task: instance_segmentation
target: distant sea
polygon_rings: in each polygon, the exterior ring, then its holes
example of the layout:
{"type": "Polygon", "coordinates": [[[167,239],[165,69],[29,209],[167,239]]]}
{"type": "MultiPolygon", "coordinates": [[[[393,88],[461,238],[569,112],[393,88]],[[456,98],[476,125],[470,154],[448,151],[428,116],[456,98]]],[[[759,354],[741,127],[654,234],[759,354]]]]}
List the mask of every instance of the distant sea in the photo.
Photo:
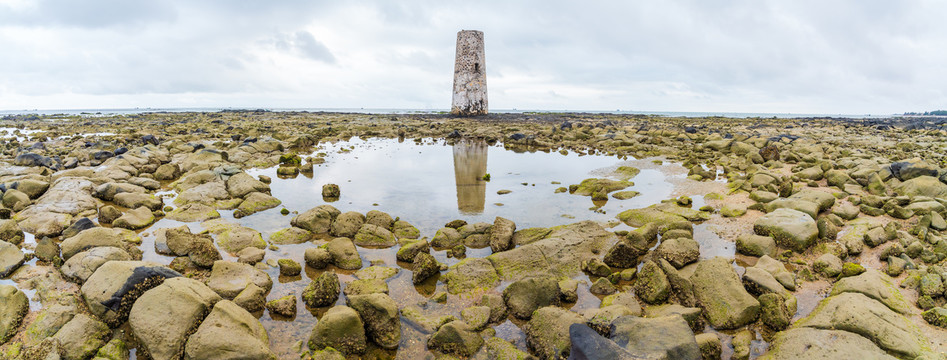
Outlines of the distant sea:
{"type": "MultiPolygon", "coordinates": [[[[276,112],[325,112],[348,113],[377,114],[432,114],[448,112],[448,109],[395,109],[373,108],[250,108],[140,108],[106,109],[19,110],[0,110],[0,116],[9,115],[35,114],[40,115],[83,115],[94,116],[123,115],[160,112],[211,112],[245,110],[251,111],[260,109],[276,112]]],[[[902,116],[893,114],[880,115],[872,114],[816,114],[794,113],[754,113],[732,112],[680,112],[658,111],[616,110],[534,110],[501,109],[489,111],[493,113],[571,113],[652,115],[674,117],[715,117],[713,116],[736,118],[799,118],[820,117],[843,118],[886,118],[902,116]]]]}

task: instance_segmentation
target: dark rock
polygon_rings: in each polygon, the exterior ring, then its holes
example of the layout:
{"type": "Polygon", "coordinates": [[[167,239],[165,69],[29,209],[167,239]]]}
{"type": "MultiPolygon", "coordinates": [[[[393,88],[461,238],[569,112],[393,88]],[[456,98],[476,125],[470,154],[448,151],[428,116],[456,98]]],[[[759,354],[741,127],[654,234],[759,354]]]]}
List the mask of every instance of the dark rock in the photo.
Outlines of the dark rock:
{"type": "Polygon", "coordinates": [[[16,156],[14,160],[14,165],[18,166],[41,167],[45,167],[57,170],[58,166],[52,158],[33,153],[23,153],[16,156]]]}
{"type": "Polygon", "coordinates": [[[159,141],[158,138],[153,135],[145,135],[141,138],[142,142],[146,144],[159,145],[159,141]]]}
{"type": "Polygon", "coordinates": [[[569,328],[570,341],[572,345],[568,360],[591,360],[634,359],[638,358],[614,342],[604,337],[585,324],[572,324],[569,328]]]}
{"type": "Polygon", "coordinates": [[[84,230],[93,228],[97,226],[93,221],[86,217],[85,217],[78,220],[62,232],[62,238],[65,239],[73,236],[84,230]]]}

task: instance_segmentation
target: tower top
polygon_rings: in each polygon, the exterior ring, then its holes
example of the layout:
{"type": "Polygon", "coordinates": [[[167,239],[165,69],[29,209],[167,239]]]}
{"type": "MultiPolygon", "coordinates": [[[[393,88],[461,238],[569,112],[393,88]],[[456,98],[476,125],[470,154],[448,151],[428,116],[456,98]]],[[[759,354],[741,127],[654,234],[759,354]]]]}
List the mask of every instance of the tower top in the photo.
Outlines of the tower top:
{"type": "Polygon", "coordinates": [[[461,30],[457,34],[455,65],[451,113],[455,115],[466,116],[484,115],[488,113],[487,91],[483,32],[476,30],[461,30]]]}

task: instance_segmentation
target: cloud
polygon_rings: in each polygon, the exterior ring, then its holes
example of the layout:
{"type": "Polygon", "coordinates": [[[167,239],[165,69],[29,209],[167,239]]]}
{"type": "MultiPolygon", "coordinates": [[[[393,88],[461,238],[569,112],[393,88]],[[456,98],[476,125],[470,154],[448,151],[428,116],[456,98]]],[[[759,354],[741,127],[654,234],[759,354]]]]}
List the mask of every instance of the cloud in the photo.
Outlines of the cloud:
{"type": "Polygon", "coordinates": [[[310,32],[304,31],[299,31],[292,34],[282,34],[274,38],[272,42],[277,49],[299,55],[308,59],[330,63],[335,63],[336,59],[325,45],[317,40],[310,32]]]}
{"type": "Polygon", "coordinates": [[[124,103],[151,106],[341,107],[445,109],[450,105],[455,33],[463,28],[485,31],[490,108],[603,110],[622,109],[665,111],[743,111],[821,113],[890,113],[947,107],[947,69],[940,64],[947,55],[947,33],[941,30],[940,17],[947,9],[941,2],[813,1],[739,0],[725,3],[690,0],[654,2],[491,1],[479,2],[435,1],[399,2],[381,1],[339,2],[294,0],[273,2],[189,1],[124,1],[4,0],[0,4],[0,109],[59,108],[74,104],[90,107],[124,103]]]}
{"type": "Polygon", "coordinates": [[[171,3],[158,0],[138,0],[134,1],[114,0],[93,0],[80,2],[65,0],[39,0],[37,1],[14,1],[0,2],[0,21],[7,26],[13,25],[34,27],[57,26],[92,28],[102,28],[126,25],[139,25],[147,23],[159,22],[166,23],[174,20],[178,14],[171,3]]]}

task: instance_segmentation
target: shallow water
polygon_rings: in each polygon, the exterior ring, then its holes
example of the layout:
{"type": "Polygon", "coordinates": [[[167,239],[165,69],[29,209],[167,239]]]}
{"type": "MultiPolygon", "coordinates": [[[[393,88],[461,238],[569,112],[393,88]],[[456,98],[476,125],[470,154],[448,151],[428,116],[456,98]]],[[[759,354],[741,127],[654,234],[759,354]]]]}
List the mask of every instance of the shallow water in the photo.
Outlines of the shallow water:
{"type": "MultiPolygon", "coordinates": [[[[419,229],[422,237],[430,237],[447,222],[456,219],[492,223],[497,215],[513,220],[519,229],[562,225],[584,220],[595,220],[616,230],[631,229],[614,218],[620,211],[648,206],[670,198],[681,189],[675,186],[686,177],[686,171],[678,164],[667,162],[657,165],[648,160],[628,162],[613,156],[550,152],[516,152],[505,149],[502,144],[490,146],[482,142],[459,142],[451,144],[444,140],[352,139],[347,141],[321,145],[311,155],[324,154],[325,163],[316,165],[313,173],[287,178],[276,176],[277,167],[246,170],[252,176],[265,175],[272,178],[271,194],[282,201],[281,206],[238,219],[233,218],[233,211],[220,211],[222,219],[258,230],[265,240],[277,230],[289,227],[292,217],[313,207],[328,203],[343,211],[381,210],[410,223],[419,229]],[[610,199],[606,202],[592,202],[590,197],[555,192],[556,188],[577,184],[587,178],[605,176],[618,166],[632,164],[642,169],[632,180],[634,185],[625,190],[637,190],[641,195],[625,200],[610,199]],[[336,183],[341,189],[340,199],[322,199],[322,185],[336,183]],[[288,215],[279,214],[284,207],[294,213],[288,215]],[[498,194],[498,190],[511,190],[506,194],[498,194]],[[482,179],[490,173],[490,181],[482,179]]],[[[447,290],[436,276],[417,287],[411,282],[411,265],[395,260],[397,248],[377,249],[357,247],[365,268],[372,264],[400,268],[399,273],[387,281],[390,294],[400,307],[420,304],[428,316],[453,315],[461,319],[460,310],[472,304],[472,297],[450,296],[443,305],[429,300],[432,294],[447,290]]],[[[307,309],[303,301],[297,301],[297,315],[293,318],[274,316],[263,310],[257,314],[269,334],[271,347],[282,358],[297,358],[299,342],[304,346],[318,318],[326,309],[307,309]]],[[[267,301],[291,294],[299,296],[308,283],[323,271],[334,271],[339,275],[344,290],[347,282],[357,279],[355,272],[333,268],[318,270],[307,267],[300,276],[282,277],[275,265],[275,259],[288,258],[304,264],[303,253],[306,248],[322,244],[325,240],[315,240],[311,243],[268,248],[265,260],[274,263],[266,270],[275,284],[267,301]]],[[[398,351],[370,349],[373,357],[385,358],[426,356],[425,335],[402,317],[403,339],[398,351]]],[[[162,219],[141,232],[143,259],[168,264],[174,258],[155,253],[154,241],[157,229],[187,225],[194,233],[203,230],[200,224],[162,219]]],[[[716,256],[734,257],[734,244],[718,236],[705,225],[696,225],[694,234],[701,247],[701,259],[716,256]]],[[[602,299],[587,290],[595,279],[581,273],[573,278],[580,281],[577,303],[562,305],[575,311],[598,307],[602,299]]],[[[494,327],[499,336],[526,350],[525,337],[518,322],[508,321],[494,327]]],[[[458,259],[448,257],[446,251],[432,251],[437,260],[448,265],[456,264],[458,259]]],[[[492,253],[487,249],[467,249],[466,257],[484,257],[492,253]]],[[[161,191],[166,205],[173,205],[174,191],[161,191]]],[[[702,194],[691,195],[694,209],[704,205],[702,194]]],[[[496,290],[501,291],[510,282],[503,282],[496,290]]],[[[223,253],[225,259],[235,260],[234,256],[223,253]]],[[[344,295],[336,303],[345,304],[344,295]]]]}

